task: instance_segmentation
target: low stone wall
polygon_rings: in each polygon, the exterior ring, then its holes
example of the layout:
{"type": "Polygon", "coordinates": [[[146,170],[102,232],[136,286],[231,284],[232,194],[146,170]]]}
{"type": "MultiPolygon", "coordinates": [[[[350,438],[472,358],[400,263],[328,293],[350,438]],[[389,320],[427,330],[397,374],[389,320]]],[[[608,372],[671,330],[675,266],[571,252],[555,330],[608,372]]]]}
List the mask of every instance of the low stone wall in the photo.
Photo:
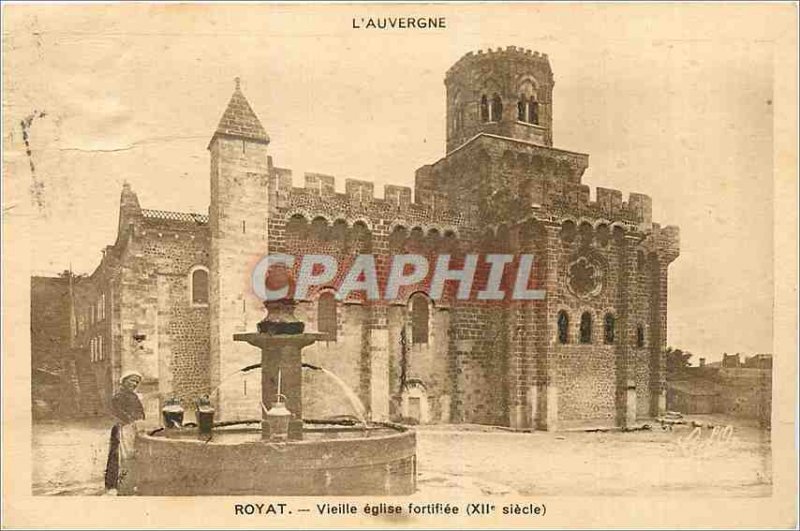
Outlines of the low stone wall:
{"type": "Polygon", "coordinates": [[[771,369],[737,368],[713,368],[687,372],[673,381],[668,390],[668,409],[688,413],[700,414],[717,413],[743,418],[758,419],[762,426],[770,426],[771,410],[772,378],[771,369]]]}
{"type": "Polygon", "coordinates": [[[738,417],[753,418],[759,419],[762,423],[769,424],[771,413],[771,403],[772,381],[771,369],[753,369],[749,368],[739,369],[722,368],[717,375],[720,392],[717,398],[717,408],[719,412],[738,417]]]}

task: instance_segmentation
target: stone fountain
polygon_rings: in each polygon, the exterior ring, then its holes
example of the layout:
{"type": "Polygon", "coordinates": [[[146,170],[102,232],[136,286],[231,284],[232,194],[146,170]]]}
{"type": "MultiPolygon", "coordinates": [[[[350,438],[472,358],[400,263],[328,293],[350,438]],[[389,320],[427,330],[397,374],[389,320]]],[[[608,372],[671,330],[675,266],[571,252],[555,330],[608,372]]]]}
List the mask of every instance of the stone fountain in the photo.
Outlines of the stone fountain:
{"type": "MultiPolygon", "coordinates": [[[[133,495],[232,495],[236,494],[295,495],[402,495],[415,492],[416,466],[416,442],[414,432],[390,423],[339,423],[303,418],[302,395],[302,349],[321,338],[322,334],[304,331],[304,324],[294,317],[294,302],[288,299],[265,302],[269,315],[258,324],[258,332],[233,335],[233,340],[247,342],[261,350],[262,387],[261,394],[262,418],[238,422],[215,422],[213,429],[200,432],[197,428],[163,429],[137,435],[129,485],[133,495]],[[280,428],[279,414],[288,410],[289,423],[285,431],[280,428]]],[[[265,280],[269,288],[275,279],[292,281],[290,276],[270,270],[265,280]]]]}

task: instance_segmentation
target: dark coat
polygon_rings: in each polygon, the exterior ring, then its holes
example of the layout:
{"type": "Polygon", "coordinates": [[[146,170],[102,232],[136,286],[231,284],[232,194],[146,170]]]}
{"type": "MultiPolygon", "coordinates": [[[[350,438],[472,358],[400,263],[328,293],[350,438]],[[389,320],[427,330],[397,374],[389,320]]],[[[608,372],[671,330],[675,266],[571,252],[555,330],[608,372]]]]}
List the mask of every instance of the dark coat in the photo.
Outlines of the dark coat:
{"type": "Polygon", "coordinates": [[[145,418],[144,408],[138,396],[133,392],[122,387],[111,399],[111,411],[118,422],[112,427],[109,444],[109,452],[105,474],[105,489],[114,489],[118,488],[121,478],[120,446],[121,442],[121,425],[126,425],[145,418]]]}
{"type": "Polygon", "coordinates": [[[129,424],[137,420],[141,420],[145,418],[144,408],[138,396],[133,392],[127,389],[122,388],[114,395],[111,401],[111,412],[118,420],[120,424],[125,425],[129,424]]]}

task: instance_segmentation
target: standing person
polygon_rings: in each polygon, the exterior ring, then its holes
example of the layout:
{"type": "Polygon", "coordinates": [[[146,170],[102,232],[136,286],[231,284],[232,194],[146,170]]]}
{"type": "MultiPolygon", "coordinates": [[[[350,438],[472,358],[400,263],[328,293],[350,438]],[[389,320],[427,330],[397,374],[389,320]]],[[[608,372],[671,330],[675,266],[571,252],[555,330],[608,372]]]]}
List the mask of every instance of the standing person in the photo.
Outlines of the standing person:
{"type": "Polygon", "coordinates": [[[110,494],[115,494],[121,480],[125,474],[121,472],[122,459],[132,457],[133,450],[133,439],[135,435],[135,422],[145,418],[144,408],[139,396],[135,391],[143,379],[141,374],[136,371],[127,371],[120,377],[120,389],[113,397],[111,401],[111,411],[116,421],[111,430],[108,458],[105,475],[105,489],[110,494]]]}

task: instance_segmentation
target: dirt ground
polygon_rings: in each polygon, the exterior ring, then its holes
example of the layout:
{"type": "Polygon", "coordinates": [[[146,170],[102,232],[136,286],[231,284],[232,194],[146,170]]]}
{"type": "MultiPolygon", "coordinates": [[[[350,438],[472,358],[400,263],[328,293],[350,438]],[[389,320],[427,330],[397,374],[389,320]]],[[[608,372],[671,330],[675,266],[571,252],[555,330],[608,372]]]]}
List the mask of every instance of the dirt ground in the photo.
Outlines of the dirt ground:
{"type": "Polygon", "coordinates": [[[696,430],[690,426],[676,426],[671,430],[664,430],[657,424],[649,431],[619,432],[512,433],[494,430],[454,431],[445,427],[424,427],[419,429],[418,446],[419,493],[447,492],[452,484],[491,495],[513,494],[547,496],[664,496],[770,496],[772,482],[769,432],[731,419],[694,417],[700,422],[732,427],[726,432],[722,429],[702,428],[696,430]]]}
{"type": "MultiPolygon", "coordinates": [[[[672,430],[663,430],[656,423],[650,431],[620,432],[555,432],[514,433],[502,429],[479,426],[418,426],[418,491],[413,497],[455,496],[479,493],[494,496],[513,494],[545,496],[619,495],[734,496],[768,496],[771,492],[771,460],[769,432],[733,419],[717,417],[694,417],[702,423],[732,427],[727,431],[678,425],[672,430]]],[[[33,494],[38,495],[99,495],[103,493],[103,479],[110,424],[107,420],[88,422],[46,422],[33,425],[33,494]]]]}

